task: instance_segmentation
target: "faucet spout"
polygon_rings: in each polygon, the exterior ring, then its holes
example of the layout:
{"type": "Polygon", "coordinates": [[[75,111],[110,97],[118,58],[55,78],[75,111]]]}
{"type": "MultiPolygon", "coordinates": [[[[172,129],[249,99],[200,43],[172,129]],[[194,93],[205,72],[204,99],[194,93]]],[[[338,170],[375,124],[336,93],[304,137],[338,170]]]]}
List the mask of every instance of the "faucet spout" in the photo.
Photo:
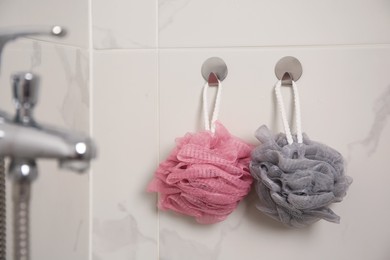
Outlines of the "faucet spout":
{"type": "Polygon", "coordinates": [[[83,172],[88,169],[90,160],[96,157],[96,147],[93,141],[85,135],[71,131],[63,130],[53,127],[39,124],[33,117],[33,111],[37,102],[39,85],[38,87],[39,78],[30,72],[20,72],[12,76],[13,88],[13,95],[16,112],[15,117],[11,119],[5,112],[0,112],[0,157],[4,157],[9,156],[20,162],[31,161],[41,158],[49,158],[58,159],[60,167],[69,169],[78,172],[83,172]]]}
{"type": "Polygon", "coordinates": [[[6,44],[9,42],[21,37],[31,36],[38,35],[46,35],[58,37],[62,37],[66,35],[66,30],[60,26],[56,25],[58,26],[48,27],[37,27],[7,28],[9,29],[0,28],[0,65],[1,65],[1,61],[2,51],[6,44]]]}
{"type": "Polygon", "coordinates": [[[8,156],[28,159],[49,158],[53,158],[58,160],[61,167],[70,169],[78,172],[82,172],[88,169],[90,160],[96,157],[96,147],[93,141],[87,136],[74,132],[57,129],[53,127],[30,127],[17,124],[11,122],[3,121],[0,125],[0,156],[4,157],[8,156]]]}

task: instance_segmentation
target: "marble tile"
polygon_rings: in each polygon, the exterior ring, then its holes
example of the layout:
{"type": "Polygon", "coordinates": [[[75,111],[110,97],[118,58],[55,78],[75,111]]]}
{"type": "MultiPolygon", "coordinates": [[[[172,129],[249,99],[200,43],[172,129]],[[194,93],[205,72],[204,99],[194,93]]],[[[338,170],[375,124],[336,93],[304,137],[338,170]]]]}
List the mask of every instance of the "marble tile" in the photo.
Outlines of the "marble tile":
{"type": "Polygon", "coordinates": [[[0,2],[0,20],[1,28],[7,27],[24,28],[35,28],[45,26],[60,25],[66,28],[68,33],[64,38],[59,39],[51,37],[34,37],[45,41],[56,42],[60,44],[71,45],[84,48],[88,46],[88,0],[72,0],[68,1],[50,0],[38,0],[34,1],[20,0],[11,1],[5,0],[0,2]]]}
{"type": "Polygon", "coordinates": [[[93,184],[93,259],[97,260],[134,259],[157,259],[157,224],[156,195],[146,193],[146,186],[151,179],[157,165],[158,155],[158,125],[157,52],[152,51],[106,51],[96,52],[94,56],[93,124],[94,136],[99,143],[100,151],[99,159],[94,167],[93,184]]]}
{"type": "Polygon", "coordinates": [[[157,5],[155,0],[116,0],[110,1],[98,0],[94,0],[92,4],[93,26],[93,45],[95,49],[107,49],[154,48],[157,44],[157,20],[156,11],[157,5]]]}
{"type": "Polygon", "coordinates": [[[243,0],[239,1],[231,0],[227,1],[223,0],[212,1],[202,0],[193,1],[189,0],[159,0],[159,47],[226,47],[286,45],[313,45],[346,44],[389,43],[390,39],[388,32],[390,28],[389,1],[377,0],[349,1],[331,1],[313,2],[302,0],[292,2],[283,0],[270,1],[262,0],[243,0]]]}
{"type": "MultiPolygon", "coordinates": [[[[340,151],[347,160],[347,174],[353,177],[354,181],[344,201],[331,207],[341,218],[341,224],[337,225],[322,221],[306,229],[298,230],[285,228],[254,209],[255,197],[252,193],[227,220],[216,225],[204,226],[197,224],[191,219],[169,212],[161,212],[159,229],[160,247],[160,259],[252,259],[268,257],[274,259],[321,259],[385,259],[388,254],[387,247],[389,236],[384,226],[390,215],[389,194],[385,192],[389,177],[386,170],[390,139],[389,108],[389,90],[390,82],[386,72],[390,64],[390,46],[373,48],[361,47],[260,48],[224,49],[161,50],[159,59],[160,91],[160,160],[164,160],[174,145],[174,139],[185,134],[203,129],[201,114],[201,92],[204,81],[200,74],[201,64],[210,56],[220,56],[227,64],[230,73],[223,84],[220,120],[232,133],[256,145],[253,133],[262,124],[268,125],[274,133],[283,130],[273,95],[273,86],[275,82],[274,66],[281,57],[289,55],[297,57],[303,65],[303,76],[298,82],[301,98],[303,129],[311,139],[325,143],[340,151]],[[367,240],[376,242],[367,244],[367,240]]],[[[282,88],[287,109],[291,107],[291,92],[289,88],[282,88]]]]}
{"type": "MultiPolygon", "coordinates": [[[[178,0],[48,1],[0,0],[0,25],[7,26],[60,24],[68,27],[69,35],[63,39],[39,38],[39,41],[21,40],[6,47],[0,72],[1,107],[13,113],[9,77],[14,71],[31,70],[42,75],[41,90],[36,116],[40,121],[85,132],[91,128],[99,147],[99,158],[93,165],[93,175],[78,175],[58,169],[56,161],[39,161],[40,177],[33,185],[31,236],[32,259],[120,260],[124,259],[199,260],[270,258],[274,260],[388,259],[390,238],[386,224],[390,216],[387,164],[390,139],[390,80],[387,75],[390,64],[390,2],[386,0],[337,1],[227,0],[204,1],[178,0]],[[283,130],[273,94],[275,63],[285,55],[296,56],[302,62],[304,73],[298,83],[301,96],[303,129],[313,139],[327,144],[339,150],[346,159],[347,173],[355,179],[344,201],[331,207],[341,218],[340,226],[323,221],[302,230],[288,229],[258,212],[254,207],[256,197],[252,192],[224,222],[213,225],[199,225],[189,218],[169,212],[156,212],[156,195],[146,193],[146,186],[151,179],[159,161],[164,160],[175,144],[175,137],[203,129],[201,94],[204,81],[200,74],[202,62],[213,55],[223,58],[228,65],[229,74],[223,85],[220,119],[232,133],[253,144],[259,144],[252,134],[260,125],[265,124],[275,133],[283,130]],[[87,50],[89,33],[93,34],[93,50],[87,50]],[[88,31],[88,15],[92,13],[92,32],[88,31]],[[91,74],[89,59],[94,61],[91,74]],[[89,184],[93,190],[89,201],[89,184]],[[88,88],[92,76],[93,89],[88,88]]],[[[291,108],[291,93],[289,88],[282,88],[287,108],[291,108]]],[[[8,202],[8,223],[11,224],[11,208],[8,202]]],[[[10,260],[12,243],[8,243],[8,257],[10,260]]],[[[213,97],[216,91],[213,87],[209,96],[213,97]]],[[[8,201],[11,196],[8,182],[8,201]]]]}
{"type": "MultiPolygon", "coordinates": [[[[89,65],[88,53],[78,48],[64,47],[46,43],[28,40],[22,40],[4,50],[0,79],[0,83],[2,95],[0,96],[1,108],[13,114],[15,110],[12,100],[10,82],[9,78],[12,73],[20,71],[32,71],[41,77],[40,84],[40,92],[36,108],[35,117],[38,122],[45,123],[68,129],[72,129],[88,133],[89,127],[89,103],[88,86],[89,78],[87,74],[89,65]]],[[[58,169],[58,163],[50,160],[38,160],[39,175],[32,187],[31,214],[31,259],[74,259],[83,260],[88,257],[89,249],[89,181],[88,174],[81,175],[58,169]]],[[[12,249],[11,193],[10,189],[11,183],[7,182],[8,192],[8,218],[7,222],[8,242],[7,259],[11,259],[12,249]]]]}

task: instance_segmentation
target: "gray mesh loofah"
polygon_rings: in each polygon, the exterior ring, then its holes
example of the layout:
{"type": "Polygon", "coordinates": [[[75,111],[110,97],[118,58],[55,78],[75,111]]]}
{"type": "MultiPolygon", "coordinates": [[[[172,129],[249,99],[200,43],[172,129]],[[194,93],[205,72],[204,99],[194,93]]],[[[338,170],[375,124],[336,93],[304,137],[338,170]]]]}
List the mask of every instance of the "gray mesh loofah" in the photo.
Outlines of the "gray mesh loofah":
{"type": "Polygon", "coordinates": [[[250,166],[251,173],[255,180],[256,191],[260,200],[257,206],[259,210],[289,226],[298,227],[303,227],[322,219],[332,222],[339,223],[340,218],[328,207],[331,203],[342,201],[350,184],[352,179],[344,174],[344,162],[341,154],[326,145],[311,141],[305,134],[301,144],[295,142],[289,145],[285,134],[281,133],[274,137],[265,125],[256,131],[256,137],[262,143],[252,153],[252,160],[250,166]]]}

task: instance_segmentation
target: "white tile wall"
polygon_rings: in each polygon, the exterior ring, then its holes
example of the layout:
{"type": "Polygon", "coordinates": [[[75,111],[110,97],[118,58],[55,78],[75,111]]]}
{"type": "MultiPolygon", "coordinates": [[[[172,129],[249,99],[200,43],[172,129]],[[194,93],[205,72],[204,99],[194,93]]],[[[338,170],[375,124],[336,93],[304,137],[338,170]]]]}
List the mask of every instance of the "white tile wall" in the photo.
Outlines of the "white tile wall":
{"type": "MultiPolygon", "coordinates": [[[[34,230],[32,247],[34,259],[87,259],[88,250],[91,259],[159,259],[163,260],[196,259],[217,260],[270,258],[275,259],[333,259],[382,260],[390,258],[390,236],[385,224],[390,215],[389,196],[386,192],[390,178],[386,171],[390,137],[389,119],[390,83],[387,71],[390,65],[390,2],[386,0],[336,1],[312,1],[216,0],[104,1],[98,0],[69,2],[39,2],[34,6],[37,11],[26,14],[26,20],[14,19],[21,6],[33,7],[31,3],[20,1],[0,1],[0,25],[11,25],[21,23],[38,24],[57,19],[70,28],[69,37],[60,43],[70,47],[27,41],[8,50],[4,59],[8,60],[0,79],[3,91],[11,71],[30,68],[42,72],[45,86],[53,87],[42,91],[42,100],[36,114],[43,120],[78,129],[88,129],[91,120],[93,134],[99,146],[99,160],[94,164],[92,180],[71,174],[49,174],[58,171],[53,163],[42,163],[42,175],[36,185],[33,202],[34,230]],[[175,137],[202,129],[201,106],[201,88],[204,83],[199,71],[204,60],[212,56],[220,56],[227,63],[229,71],[224,87],[220,119],[232,133],[255,144],[254,131],[262,124],[267,124],[275,132],[282,130],[271,88],[276,80],[273,70],[278,59],[287,55],[297,56],[303,66],[303,77],[298,81],[301,94],[303,127],[312,139],[321,141],[337,149],[346,157],[348,174],[355,178],[345,201],[332,207],[342,218],[340,225],[321,222],[302,230],[287,229],[254,210],[254,194],[250,195],[225,222],[209,226],[198,225],[193,220],[168,212],[156,212],[156,195],[144,192],[159,161],[163,161],[173,147],[175,137]],[[51,214],[52,223],[62,223],[54,229],[42,216],[51,214]],[[92,229],[88,235],[88,210],[92,207],[92,229]],[[88,32],[92,32],[92,55],[88,55],[88,32]],[[92,202],[88,203],[88,180],[92,186],[92,202]],[[93,83],[93,89],[87,88],[90,76],[93,83]],[[88,62],[92,62],[92,70],[88,72],[88,62]],[[92,105],[92,117],[87,116],[92,105]],[[91,13],[92,24],[87,24],[91,13]],[[92,248],[87,247],[92,240],[92,248]]],[[[8,92],[1,96],[3,107],[11,108],[8,92]]],[[[283,88],[285,100],[290,101],[289,89],[283,88]]]]}
{"type": "MultiPolygon", "coordinates": [[[[344,202],[334,206],[334,210],[342,217],[340,226],[322,221],[307,229],[301,230],[286,229],[263,216],[254,209],[253,197],[248,198],[225,222],[210,227],[201,226],[188,218],[167,212],[160,213],[160,259],[253,259],[268,257],[275,259],[311,259],[315,255],[317,259],[386,259],[389,236],[382,226],[390,216],[389,196],[385,191],[389,177],[385,170],[387,145],[390,141],[390,129],[388,124],[390,79],[378,75],[385,74],[390,65],[390,46],[382,48],[348,47],[306,48],[253,48],[249,50],[226,49],[176,50],[160,50],[160,158],[164,159],[173,147],[175,137],[184,135],[186,131],[195,131],[203,128],[199,117],[201,93],[203,82],[199,72],[200,65],[208,57],[214,55],[224,58],[229,68],[229,74],[223,85],[223,96],[220,114],[220,119],[231,132],[253,143],[257,143],[251,135],[262,124],[267,124],[276,132],[282,131],[279,115],[276,111],[272,94],[275,77],[273,73],[274,65],[279,58],[288,54],[299,58],[304,67],[303,77],[298,81],[301,94],[303,128],[313,140],[324,142],[342,152],[347,159],[348,172],[355,180],[344,202]],[[367,244],[368,239],[377,241],[367,244]],[[373,211],[382,212],[376,215],[373,211]]],[[[286,101],[290,94],[286,87],[283,91],[286,101]]]]}
{"type": "MultiPolygon", "coordinates": [[[[370,259],[381,260],[390,257],[387,245],[390,241],[389,234],[383,227],[390,215],[389,196],[384,191],[389,178],[385,171],[390,133],[388,122],[390,83],[386,71],[390,64],[389,25],[389,1],[325,1],[321,2],[299,1],[218,1],[160,0],[155,4],[139,1],[136,10],[137,23],[122,28],[135,10],[129,7],[136,2],[108,4],[97,3],[93,8],[95,60],[94,77],[94,136],[101,141],[102,153],[109,153],[97,163],[93,182],[94,197],[93,259],[159,259],[163,260],[194,259],[218,260],[271,258],[276,259],[370,259]],[[155,168],[148,158],[158,156],[160,161],[164,160],[173,147],[175,138],[202,129],[201,106],[201,89],[204,82],[200,74],[202,62],[213,55],[223,58],[228,65],[229,75],[223,83],[224,87],[220,119],[232,133],[255,144],[254,131],[262,124],[267,124],[275,132],[282,130],[273,95],[274,64],[285,55],[296,56],[303,64],[304,72],[299,84],[301,92],[303,125],[310,137],[334,147],[345,155],[349,174],[355,179],[344,202],[332,207],[343,219],[339,226],[322,221],[304,230],[289,230],[256,211],[254,204],[255,197],[252,193],[225,222],[209,226],[197,225],[192,219],[169,212],[155,212],[137,206],[156,202],[143,192],[155,168]],[[135,92],[129,100],[129,93],[147,84],[155,86],[154,103],[142,99],[142,92],[135,92]],[[114,32],[102,37],[95,27],[103,23],[114,32]],[[151,57],[145,55],[151,47],[156,49],[158,62],[149,65],[151,57]],[[143,129],[145,138],[136,139],[129,133],[143,129]],[[146,138],[149,147],[158,147],[158,151],[146,149],[140,151],[146,138]],[[126,122],[116,114],[124,109],[129,118],[126,122]],[[157,42],[142,45],[147,37],[156,37],[157,42]],[[127,164],[134,165],[135,174],[128,175],[127,164]],[[112,130],[106,130],[107,119],[111,114],[112,130]],[[146,122],[159,126],[152,131],[145,126],[146,122]],[[157,23],[158,29],[157,38],[151,28],[157,23]],[[147,247],[149,258],[140,256],[147,247]],[[155,244],[138,237],[149,237],[155,244]],[[136,150],[126,148],[133,142],[136,150]],[[158,85],[153,85],[149,80],[158,80],[158,85]],[[119,91],[124,97],[114,98],[119,91]],[[157,7],[158,15],[151,14],[157,7]],[[143,114],[140,118],[135,110],[143,114]],[[124,39],[131,36],[131,42],[124,39]],[[119,151],[129,151],[124,155],[119,151]]],[[[283,88],[285,100],[290,101],[289,89],[283,88]]]]}
{"type": "Polygon", "coordinates": [[[264,0],[217,0],[213,1],[203,0],[192,1],[188,0],[159,0],[159,47],[183,47],[266,46],[310,45],[347,44],[390,43],[389,25],[390,2],[385,0],[312,1],[304,0],[293,1],[279,0],[270,1],[264,0]]]}
{"type": "Polygon", "coordinates": [[[146,185],[158,163],[158,124],[157,53],[151,49],[141,51],[134,51],[96,52],[94,58],[94,89],[93,93],[94,111],[94,136],[99,143],[100,149],[99,159],[94,166],[93,184],[93,260],[144,259],[157,259],[157,212],[155,207],[156,199],[153,195],[146,193],[146,185]]]}
{"type": "Polygon", "coordinates": [[[155,0],[114,0],[110,1],[100,0],[94,0],[92,6],[93,16],[93,46],[97,49],[104,49],[155,48],[157,44],[156,29],[157,31],[156,15],[157,9],[155,0]]]}

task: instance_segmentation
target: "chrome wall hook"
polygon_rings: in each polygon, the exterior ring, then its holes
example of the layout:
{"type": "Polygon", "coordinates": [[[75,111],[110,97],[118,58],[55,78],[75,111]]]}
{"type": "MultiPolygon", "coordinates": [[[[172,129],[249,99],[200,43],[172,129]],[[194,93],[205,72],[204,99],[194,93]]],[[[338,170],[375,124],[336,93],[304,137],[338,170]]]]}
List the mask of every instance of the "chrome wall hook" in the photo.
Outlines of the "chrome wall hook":
{"type": "Polygon", "coordinates": [[[228,71],[227,67],[225,63],[221,58],[217,57],[211,57],[204,62],[201,69],[201,73],[204,79],[208,82],[209,86],[218,86],[218,80],[222,81],[226,78],[228,71]]]}
{"type": "Polygon", "coordinates": [[[297,81],[301,77],[302,73],[302,66],[300,62],[297,58],[291,56],[288,56],[281,58],[277,63],[275,67],[275,73],[276,77],[280,80],[282,80],[282,85],[285,86],[291,86],[292,84],[292,80],[297,81]]]}

